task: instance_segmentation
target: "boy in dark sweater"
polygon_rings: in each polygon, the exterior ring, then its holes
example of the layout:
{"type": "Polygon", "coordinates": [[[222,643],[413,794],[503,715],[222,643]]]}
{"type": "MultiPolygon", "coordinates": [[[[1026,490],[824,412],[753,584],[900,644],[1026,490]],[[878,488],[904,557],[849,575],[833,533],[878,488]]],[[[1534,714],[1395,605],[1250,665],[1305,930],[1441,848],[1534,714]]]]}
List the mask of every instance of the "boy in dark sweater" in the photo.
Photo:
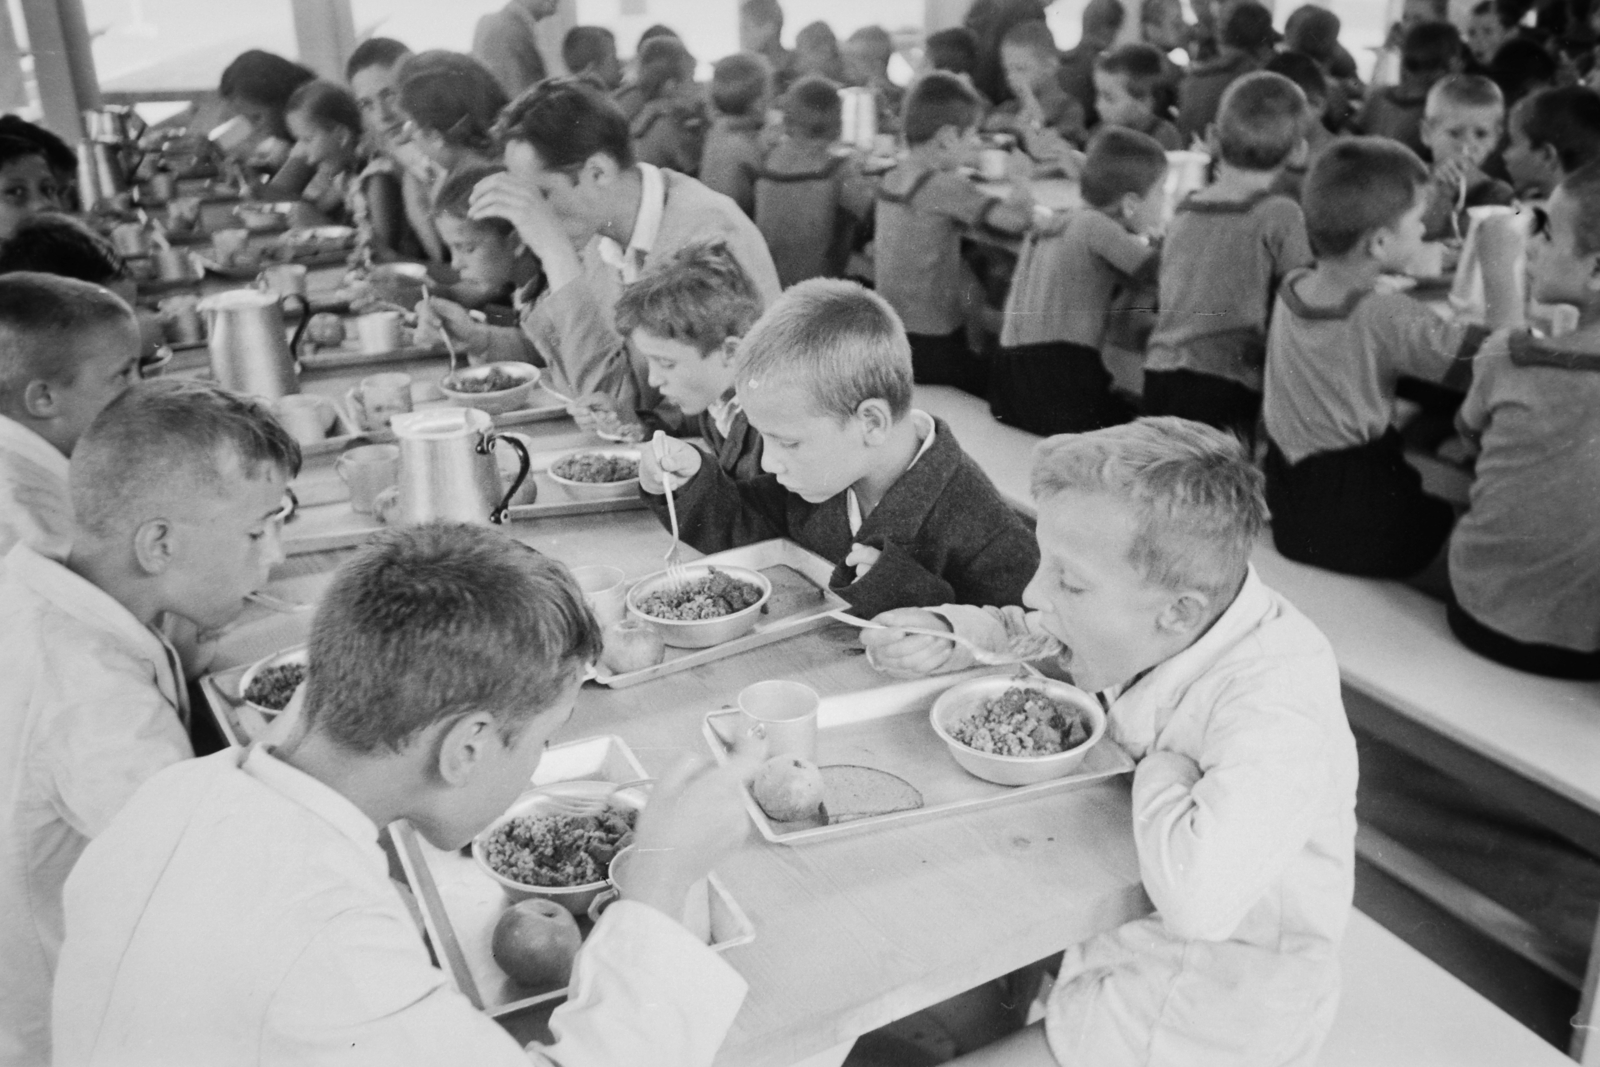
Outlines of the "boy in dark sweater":
{"type": "Polygon", "coordinates": [[[1029,529],[957,443],[948,425],[911,408],[912,378],[909,344],[899,320],[885,300],[853,283],[816,278],[787,290],[749,332],[741,346],[736,371],[736,396],[763,441],[762,476],[740,481],[707,463],[695,447],[660,434],[642,453],[640,490],[665,522],[664,477],[670,475],[683,539],[702,552],[715,552],[779,536],[791,539],[837,565],[830,585],[866,617],[894,608],[956,602],[971,604],[1016,602],[1038,565],[1038,551],[1029,529]]]}

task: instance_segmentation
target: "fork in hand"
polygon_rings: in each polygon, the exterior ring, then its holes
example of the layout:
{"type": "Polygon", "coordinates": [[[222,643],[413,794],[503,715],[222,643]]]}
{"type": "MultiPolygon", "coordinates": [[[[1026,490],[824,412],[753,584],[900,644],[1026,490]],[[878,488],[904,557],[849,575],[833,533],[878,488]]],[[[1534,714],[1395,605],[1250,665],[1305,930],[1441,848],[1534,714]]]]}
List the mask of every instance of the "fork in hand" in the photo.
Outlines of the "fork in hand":
{"type": "MultiPolygon", "coordinates": [[[[689,575],[680,558],[681,541],[673,491],[673,475],[662,469],[662,481],[671,525],[672,543],[665,557],[667,579],[672,586],[680,586],[687,583],[689,575]]],[[[663,459],[662,443],[665,437],[664,432],[657,430],[652,445],[658,466],[663,459]]]]}

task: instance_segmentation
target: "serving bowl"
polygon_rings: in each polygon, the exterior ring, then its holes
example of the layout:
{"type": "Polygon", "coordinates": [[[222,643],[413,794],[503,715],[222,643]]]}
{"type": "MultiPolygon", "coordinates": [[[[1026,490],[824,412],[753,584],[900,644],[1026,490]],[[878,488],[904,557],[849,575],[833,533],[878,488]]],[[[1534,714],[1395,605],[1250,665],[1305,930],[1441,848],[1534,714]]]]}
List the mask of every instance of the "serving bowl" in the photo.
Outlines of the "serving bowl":
{"type": "MultiPolygon", "coordinates": [[[[762,594],[756,603],[729,615],[699,620],[675,620],[659,618],[642,611],[639,604],[652,593],[672,588],[681,583],[663,571],[647,577],[635,584],[627,595],[626,604],[630,615],[646,622],[658,631],[667,646],[692,649],[707,648],[744,636],[754,628],[772,593],[771,581],[760,572],[746,568],[717,564],[714,568],[733,578],[759,586],[762,594]]],[[[686,582],[706,577],[713,568],[710,564],[692,564],[684,567],[681,580],[686,582]]]]}
{"type": "Polygon", "coordinates": [[[575,456],[589,455],[630,458],[637,463],[641,453],[638,447],[607,447],[583,448],[562,454],[553,460],[547,473],[550,480],[572,498],[586,500],[629,498],[637,494],[639,483],[637,475],[632,478],[618,481],[601,483],[579,481],[563,477],[556,473],[556,468],[564,461],[575,456]]]}
{"type": "MultiPolygon", "coordinates": [[[[550,816],[568,813],[560,798],[575,798],[583,800],[605,800],[608,796],[612,805],[642,811],[648,799],[647,787],[637,786],[617,790],[615,783],[597,780],[578,780],[551,784],[526,792],[504,813],[474,838],[471,845],[472,857],[477,864],[502,890],[512,903],[537,897],[553,901],[579,917],[586,915],[591,904],[610,883],[605,873],[597,880],[582,885],[562,887],[534,886],[515,881],[499,873],[486,859],[485,847],[492,834],[508,821],[521,816],[550,816]]],[[[625,836],[621,843],[624,848],[632,838],[625,836]]]]}
{"type": "Polygon", "coordinates": [[[501,414],[526,407],[530,396],[537,386],[541,376],[541,369],[531,364],[512,361],[502,361],[460,369],[440,379],[439,387],[446,399],[457,406],[477,408],[491,415],[501,414]],[[487,392],[465,391],[455,387],[462,383],[486,380],[497,373],[516,378],[519,384],[508,388],[487,392]]]}
{"type": "Polygon", "coordinates": [[[1045,678],[1030,678],[1011,676],[989,676],[958,684],[940,695],[930,710],[930,722],[936,734],[947,744],[954,759],[970,773],[991,783],[1012,786],[1033,784],[1064,776],[1076,770],[1107,729],[1105,711],[1090,694],[1067,683],[1045,678]],[[1058,753],[1035,756],[1012,756],[987,753],[970,747],[954,738],[953,731],[957,724],[983,710],[985,702],[999,697],[1011,688],[1036,689],[1051,699],[1071,706],[1088,716],[1091,726],[1089,737],[1077,746],[1058,753]]]}
{"type": "Polygon", "coordinates": [[[286,709],[280,708],[271,708],[252,701],[245,697],[251,685],[260,674],[273,667],[293,663],[305,666],[309,660],[307,645],[298,645],[260,659],[246,669],[239,682],[239,693],[244,702],[264,717],[270,719],[282,713],[286,709]]]}

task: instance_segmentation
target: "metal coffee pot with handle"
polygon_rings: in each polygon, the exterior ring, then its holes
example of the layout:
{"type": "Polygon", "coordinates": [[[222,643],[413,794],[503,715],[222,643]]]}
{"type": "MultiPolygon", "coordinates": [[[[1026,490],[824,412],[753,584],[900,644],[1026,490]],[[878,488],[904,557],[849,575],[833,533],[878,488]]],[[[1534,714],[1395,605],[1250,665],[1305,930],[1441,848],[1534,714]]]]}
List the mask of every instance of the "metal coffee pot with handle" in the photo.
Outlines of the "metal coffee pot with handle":
{"type": "Polygon", "coordinates": [[[301,296],[290,295],[282,297],[253,288],[220,292],[200,302],[197,308],[210,316],[209,332],[212,369],[218,383],[231,390],[272,400],[299,392],[295,354],[310,318],[309,307],[301,296]],[[301,303],[301,318],[292,338],[287,340],[283,306],[291,300],[301,303]]]}
{"type": "Polygon", "coordinates": [[[374,510],[384,522],[395,525],[440,521],[501,524],[509,519],[509,503],[530,474],[530,456],[520,440],[494,433],[492,417],[479,409],[448,407],[394,415],[390,423],[401,450],[399,484],[380,494],[374,510]],[[509,488],[504,485],[493,452],[495,445],[508,445],[518,454],[519,468],[509,488]]]}

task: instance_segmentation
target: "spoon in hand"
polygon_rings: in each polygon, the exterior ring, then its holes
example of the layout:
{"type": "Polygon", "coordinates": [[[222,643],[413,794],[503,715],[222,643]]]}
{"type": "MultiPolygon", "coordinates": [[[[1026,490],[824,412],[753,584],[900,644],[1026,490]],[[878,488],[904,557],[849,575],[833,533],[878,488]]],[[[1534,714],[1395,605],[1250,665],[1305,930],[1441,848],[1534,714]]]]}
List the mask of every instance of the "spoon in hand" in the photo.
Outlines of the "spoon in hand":
{"type": "Polygon", "coordinates": [[[929,636],[950,641],[969,650],[975,663],[993,666],[1020,664],[1061,654],[1065,648],[1058,640],[1048,634],[1028,633],[1009,638],[1004,652],[981,647],[970,640],[952,632],[918,627],[892,626],[861,619],[841,611],[828,613],[834,619],[862,629],[879,629],[894,630],[911,635],[929,636]]]}

